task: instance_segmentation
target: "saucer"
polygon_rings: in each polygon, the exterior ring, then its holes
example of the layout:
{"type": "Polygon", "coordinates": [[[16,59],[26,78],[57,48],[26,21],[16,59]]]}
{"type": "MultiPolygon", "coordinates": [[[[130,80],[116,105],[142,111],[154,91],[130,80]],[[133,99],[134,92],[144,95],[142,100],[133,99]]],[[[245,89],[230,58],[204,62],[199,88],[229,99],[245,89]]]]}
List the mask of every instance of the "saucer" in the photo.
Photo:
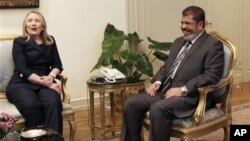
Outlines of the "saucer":
{"type": "Polygon", "coordinates": [[[29,129],[31,130],[22,131],[20,135],[21,137],[26,138],[34,138],[42,136],[46,134],[46,130],[40,129],[29,129]]]}

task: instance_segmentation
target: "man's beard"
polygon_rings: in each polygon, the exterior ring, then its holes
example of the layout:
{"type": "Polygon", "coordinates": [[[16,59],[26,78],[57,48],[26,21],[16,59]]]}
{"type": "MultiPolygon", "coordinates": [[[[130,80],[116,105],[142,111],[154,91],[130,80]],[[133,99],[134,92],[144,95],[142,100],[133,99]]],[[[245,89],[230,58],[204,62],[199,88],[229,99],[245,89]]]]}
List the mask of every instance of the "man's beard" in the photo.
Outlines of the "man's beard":
{"type": "Polygon", "coordinates": [[[189,34],[191,35],[183,36],[185,40],[190,41],[191,41],[199,34],[189,34]]]}

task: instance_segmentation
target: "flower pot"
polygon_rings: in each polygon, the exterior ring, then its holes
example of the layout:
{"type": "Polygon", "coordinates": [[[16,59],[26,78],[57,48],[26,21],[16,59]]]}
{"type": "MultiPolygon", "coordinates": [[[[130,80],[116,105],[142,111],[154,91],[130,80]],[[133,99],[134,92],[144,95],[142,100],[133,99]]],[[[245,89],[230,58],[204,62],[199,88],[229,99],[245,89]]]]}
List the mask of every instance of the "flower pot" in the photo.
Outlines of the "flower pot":
{"type": "Polygon", "coordinates": [[[132,96],[136,95],[145,90],[145,86],[144,81],[142,81],[140,82],[128,84],[126,84],[126,91],[125,100],[131,96],[132,96]]]}
{"type": "MultiPolygon", "coordinates": [[[[144,81],[141,81],[141,82],[126,84],[126,89],[124,98],[124,102],[130,97],[136,95],[145,90],[145,88],[144,81]]],[[[121,112],[122,110],[122,101],[120,96],[115,96],[114,100],[115,102],[115,107],[117,111],[121,112]]]]}

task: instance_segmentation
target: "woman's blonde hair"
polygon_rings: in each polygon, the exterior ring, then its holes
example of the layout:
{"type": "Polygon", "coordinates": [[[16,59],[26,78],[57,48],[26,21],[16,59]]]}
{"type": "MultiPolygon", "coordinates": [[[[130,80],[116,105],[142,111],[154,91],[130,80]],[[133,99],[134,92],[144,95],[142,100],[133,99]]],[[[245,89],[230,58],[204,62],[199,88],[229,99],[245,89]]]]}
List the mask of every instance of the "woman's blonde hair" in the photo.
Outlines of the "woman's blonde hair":
{"type": "Polygon", "coordinates": [[[54,41],[52,37],[48,34],[47,29],[47,25],[45,20],[42,14],[38,11],[33,10],[28,13],[27,14],[23,22],[23,37],[27,38],[27,42],[30,38],[30,35],[28,33],[26,29],[26,24],[28,16],[32,13],[34,13],[40,16],[41,17],[41,21],[42,23],[43,29],[40,35],[42,39],[46,45],[50,45],[54,43],[54,41]]]}

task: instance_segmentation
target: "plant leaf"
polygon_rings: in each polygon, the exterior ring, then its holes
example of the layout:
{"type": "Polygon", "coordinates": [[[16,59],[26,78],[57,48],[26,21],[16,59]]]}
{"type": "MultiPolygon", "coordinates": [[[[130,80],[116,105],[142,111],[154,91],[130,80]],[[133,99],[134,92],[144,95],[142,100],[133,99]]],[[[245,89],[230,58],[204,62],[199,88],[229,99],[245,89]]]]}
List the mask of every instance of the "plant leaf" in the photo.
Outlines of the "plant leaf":
{"type": "Polygon", "coordinates": [[[91,71],[91,72],[96,69],[98,69],[102,66],[107,66],[111,64],[111,61],[115,54],[119,51],[123,44],[126,36],[123,31],[117,30],[113,25],[109,24],[108,23],[105,29],[104,35],[104,39],[102,43],[102,53],[98,60],[96,65],[95,65],[91,71]]]}
{"type": "Polygon", "coordinates": [[[126,36],[126,40],[130,43],[128,44],[136,44],[136,45],[140,43],[140,42],[144,40],[142,39],[140,39],[137,33],[138,32],[133,32],[135,33],[128,33],[127,38],[126,36]]]}
{"type": "Polygon", "coordinates": [[[127,83],[136,83],[142,81],[141,79],[142,73],[137,72],[139,71],[134,71],[132,75],[131,76],[127,78],[127,83]]]}
{"type": "Polygon", "coordinates": [[[168,54],[164,52],[169,50],[172,43],[168,42],[158,42],[148,37],[149,44],[148,47],[151,50],[147,56],[144,52],[138,52],[138,47],[146,47],[139,44],[144,40],[140,39],[140,38],[136,32],[132,33],[128,33],[127,36],[123,31],[117,30],[112,24],[107,24],[104,34],[104,38],[102,44],[102,53],[98,59],[97,63],[91,71],[98,69],[103,66],[110,66],[117,69],[123,73],[126,77],[128,83],[134,83],[142,81],[142,76],[144,75],[149,77],[153,76],[153,70],[152,63],[155,59],[150,62],[148,57],[152,54],[158,59],[164,61],[168,58],[168,54]],[[126,39],[127,43],[128,41],[128,46],[124,46],[127,48],[122,48],[126,39]]]}
{"type": "Polygon", "coordinates": [[[165,52],[156,51],[152,54],[159,60],[165,62],[168,58],[168,54],[164,53],[165,52]]]}
{"type": "Polygon", "coordinates": [[[147,56],[144,52],[140,52],[137,57],[138,61],[137,59],[136,67],[140,72],[148,76],[153,76],[153,69],[152,65],[147,56]]]}
{"type": "Polygon", "coordinates": [[[151,44],[149,46],[150,49],[160,50],[164,51],[168,51],[170,48],[172,44],[171,42],[159,42],[154,40],[149,37],[147,37],[148,40],[151,44]]]}
{"type": "Polygon", "coordinates": [[[121,56],[125,61],[123,65],[123,69],[125,70],[120,70],[125,73],[127,77],[128,78],[130,74],[133,74],[131,73],[135,70],[133,68],[135,63],[136,63],[137,58],[137,54],[138,53],[127,50],[125,50],[121,52],[120,53],[121,56]]]}

